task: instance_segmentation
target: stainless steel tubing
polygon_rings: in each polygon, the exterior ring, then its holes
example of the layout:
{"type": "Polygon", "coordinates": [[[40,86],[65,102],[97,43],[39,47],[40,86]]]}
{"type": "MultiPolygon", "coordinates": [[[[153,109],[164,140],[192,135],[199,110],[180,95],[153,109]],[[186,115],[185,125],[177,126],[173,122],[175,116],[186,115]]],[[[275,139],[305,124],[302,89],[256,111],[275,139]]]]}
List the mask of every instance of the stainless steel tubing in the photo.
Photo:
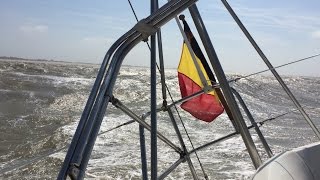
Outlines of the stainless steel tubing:
{"type": "Polygon", "coordinates": [[[178,138],[181,146],[184,152],[183,155],[184,155],[187,162],[189,166],[191,173],[193,177],[193,179],[198,180],[199,178],[194,167],[191,159],[188,153],[188,151],[186,147],[181,134],[177,124],[175,120],[174,116],[171,110],[172,109],[168,109],[168,113],[174,128],[178,138]]]}
{"type": "Polygon", "coordinates": [[[170,108],[175,105],[181,103],[182,103],[198,96],[200,96],[200,95],[205,93],[204,90],[201,90],[193,94],[180,99],[174,102],[167,106],[169,108],[170,108]]]}
{"type": "Polygon", "coordinates": [[[85,170],[91,154],[92,150],[102,122],[108,104],[112,96],[112,90],[114,86],[116,79],[117,74],[119,73],[120,67],[121,64],[124,57],[129,51],[132,48],[142,40],[140,38],[136,38],[133,42],[125,42],[119,49],[114,56],[110,64],[110,68],[108,70],[105,81],[104,80],[103,84],[96,101],[98,102],[94,108],[94,110],[96,110],[95,114],[93,114],[92,119],[94,122],[89,135],[88,141],[82,154],[82,157],[79,168],[79,173],[78,177],[79,179],[83,179],[85,170]],[[119,55],[118,51],[120,51],[124,54],[119,55]],[[114,60],[116,56],[117,60],[114,60]]]}
{"type": "Polygon", "coordinates": [[[234,118],[240,133],[247,149],[255,167],[258,168],[262,162],[259,155],[255,145],[249,132],[246,126],[242,116],[239,108],[231,91],[231,89],[225,75],[220,63],[217,55],[211,42],[207,31],[198,10],[195,4],[188,8],[190,12],[201,39],[205,48],[210,61],[214,71],[220,84],[221,90],[222,90],[228,105],[234,118]]]}
{"type": "Polygon", "coordinates": [[[158,177],[158,180],[161,180],[168,176],[171,172],[183,162],[185,161],[185,159],[181,157],[180,159],[179,159],[173,164],[164,172],[158,177]]]}
{"type": "Polygon", "coordinates": [[[234,132],[232,133],[222,137],[210,142],[196,148],[190,151],[189,154],[195,153],[195,152],[208,147],[216,143],[224,141],[229,139],[233,137],[238,134],[240,133],[238,132],[234,132]]]}
{"type": "MultiPolygon", "coordinates": [[[[111,62],[110,62],[108,71],[104,80],[101,85],[100,89],[97,96],[95,100],[95,103],[92,108],[90,114],[88,118],[90,123],[87,123],[86,128],[83,132],[85,134],[90,134],[97,118],[100,114],[101,109],[103,109],[102,107],[105,102],[106,98],[108,98],[108,102],[110,98],[105,96],[105,91],[106,91],[108,86],[109,86],[108,82],[110,77],[107,75],[111,69],[112,72],[113,68],[112,70],[113,63],[111,62]]],[[[75,153],[76,154],[83,154],[84,148],[88,143],[89,139],[89,136],[85,136],[79,144],[80,147],[82,147],[82,148],[78,148],[75,153]]],[[[81,157],[74,157],[76,158],[72,160],[74,161],[72,162],[79,163],[79,159],[81,159],[81,157]]],[[[125,41],[132,41],[133,37],[128,37],[130,38],[125,41]]]]}
{"type": "Polygon", "coordinates": [[[254,119],[248,108],[240,95],[234,88],[231,88],[231,89],[233,93],[237,98],[239,102],[247,116],[255,130],[261,142],[264,147],[266,152],[269,157],[269,158],[273,156],[273,154],[266,140],[261,132],[259,126],[258,128],[257,124],[254,119]]]}
{"type": "MultiPolygon", "coordinates": [[[[150,91],[150,98],[151,120],[150,125],[151,123],[151,133],[150,131],[151,136],[150,140],[151,140],[150,144],[151,148],[151,180],[156,180],[157,178],[157,170],[158,166],[157,153],[157,114],[156,109],[157,111],[157,95],[156,90],[157,82],[156,72],[157,74],[156,60],[156,56],[157,52],[156,47],[156,34],[152,34],[150,37],[151,44],[150,65],[150,82],[151,86],[150,91]]],[[[150,0],[151,10],[151,14],[155,12],[158,8],[158,0],[150,0]]]]}
{"type": "MultiPolygon", "coordinates": [[[[72,144],[65,159],[63,166],[58,176],[58,179],[65,179],[67,175],[74,174],[75,179],[82,179],[89,158],[102,120],[107,106],[112,94],[112,90],[116,79],[117,74],[124,57],[130,49],[143,40],[142,33],[133,28],[114,44],[106,55],[103,66],[107,66],[110,58],[114,54],[109,66],[108,71],[104,77],[104,70],[99,73],[99,77],[96,81],[94,88],[89,99],[82,117],[83,121],[79,122],[72,144]],[[100,83],[103,78],[103,84],[100,83]]],[[[183,10],[197,1],[195,0],[173,0],[162,7],[147,19],[146,24],[156,28],[161,26],[171,19],[183,10]]],[[[101,67],[101,69],[105,69],[107,67],[101,67]]]]}
{"type": "Polygon", "coordinates": [[[83,135],[83,128],[92,122],[88,122],[89,115],[98,93],[100,89],[101,83],[104,77],[105,71],[109,63],[110,58],[116,49],[135,31],[129,31],[118,39],[111,47],[106,54],[100,68],[96,79],[88,99],[84,110],[81,117],[75,133],[73,137],[72,141],[67,152],[66,156],[61,169],[57,178],[58,179],[65,179],[72,159],[75,153],[76,148],[79,148],[79,142],[83,135]]]}
{"type": "MultiPolygon", "coordinates": [[[[130,117],[134,120],[136,121],[146,129],[149,131],[151,131],[151,126],[148,124],[142,119],[125,106],[118,100],[114,104],[115,106],[120,109],[124,112],[130,117]]],[[[162,140],[165,143],[172,148],[177,152],[178,152],[180,155],[183,151],[168,139],[165,136],[158,132],[157,134],[158,138],[162,140]]]]}

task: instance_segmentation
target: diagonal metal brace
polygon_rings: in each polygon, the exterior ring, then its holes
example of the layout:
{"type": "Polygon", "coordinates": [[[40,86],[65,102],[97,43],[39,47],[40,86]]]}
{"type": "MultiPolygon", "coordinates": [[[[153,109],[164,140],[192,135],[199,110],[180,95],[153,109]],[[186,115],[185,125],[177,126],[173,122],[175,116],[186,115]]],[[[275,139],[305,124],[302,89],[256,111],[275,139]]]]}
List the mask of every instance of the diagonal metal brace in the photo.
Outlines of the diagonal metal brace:
{"type": "MultiPolygon", "coordinates": [[[[136,121],[145,128],[149,131],[151,131],[151,126],[148,124],[142,119],[129,109],[125,106],[123,105],[121,101],[116,98],[112,96],[112,97],[111,101],[113,105],[117,108],[121,110],[130,117],[134,120],[136,121]]],[[[167,138],[162,134],[159,132],[157,132],[157,137],[173,149],[178,153],[181,154],[182,150],[167,138]]]]}
{"type": "Polygon", "coordinates": [[[147,42],[148,41],[148,37],[151,35],[155,34],[158,30],[160,28],[157,28],[149,24],[147,24],[146,19],[143,19],[139,21],[133,28],[134,29],[141,33],[142,37],[144,42],[147,42]]]}

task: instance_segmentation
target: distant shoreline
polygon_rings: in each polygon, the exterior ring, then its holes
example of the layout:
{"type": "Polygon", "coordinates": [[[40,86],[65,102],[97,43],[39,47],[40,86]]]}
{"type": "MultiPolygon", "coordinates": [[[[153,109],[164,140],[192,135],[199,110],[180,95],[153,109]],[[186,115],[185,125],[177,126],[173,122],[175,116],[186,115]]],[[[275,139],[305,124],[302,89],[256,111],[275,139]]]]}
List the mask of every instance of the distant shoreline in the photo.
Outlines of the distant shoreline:
{"type": "MultiPolygon", "coordinates": [[[[4,56],[0,56],[0,63],[1,61],[10,62],[16,62],[35,63],[41,63],[52,64],[71,65],[75,65],[92,66],[99,67],[102,65],[98,63],[96,63],[77,62],[67,61],[56,60],[38,59],[32,59],[16,57],[4,56]]],[[[320,77],[316,75],[297,75],[287,74],[283,74],[282,77],[320,77]]],[[[130,67],[142,67],[147,68],[149,67],[136,65],[131,65],[123,64],[123,66],[130,67]]],[[[226,72],[226,74],[231,75],[235,75],[244,76],[240,74],[242,73],[233,72],[226,72]]],[[[272,74],[260,74],[263,76],[272,76],[272,74]]],[[[177,69],[175,68],[164,68],[167,69],[177,69]]]]}
{"type": "MultiPolygon", "coordinates": [[[[101,64],[95,63],[78,62],[66,61],[55,60],[39,59],[32,59],[16,57],[2,56],[0,56],[0,61],[13,62],[17,62],[34,63],[38,63],[55,64],[71,65],[78,64],[76,65],[93,66],[99,66],[99,68],[101,64]]],[[[144,66],[128,65],[124,65],[122,66],[133,67],[146,67],[144,66]]],[[[167,68],[170,69],[175,69],[173,68],[167,68]]]]}
{"type": "Polygon", "coordinates": [[[60,64],[71,65],[75,64],[80,65],[100,66],[99,64],[90,63],[80,62],[62,61],[57,60],[37,59],[30,59],[26,58],[14,57],[0,56],[0,61],[14,62],[18,62],[35,63],[39,63],[56,64],[60,64]]]}

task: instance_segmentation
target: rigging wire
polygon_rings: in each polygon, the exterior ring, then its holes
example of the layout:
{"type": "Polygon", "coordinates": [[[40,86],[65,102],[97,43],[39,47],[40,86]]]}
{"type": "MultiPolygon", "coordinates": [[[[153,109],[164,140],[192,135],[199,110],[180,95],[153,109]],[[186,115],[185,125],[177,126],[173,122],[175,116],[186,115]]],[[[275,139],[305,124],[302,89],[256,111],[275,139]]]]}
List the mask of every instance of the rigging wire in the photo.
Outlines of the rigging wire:
{"type": "MultiPolygon", "coordinates": [[[[205,80],[204,76],[202,72],[199,68],[199,64],[197,62],[196,64],[195,55],[191,47],[190,42],[189,42],[187,37],[180,23],[180,22],[176,16],[175,18],[176,22],[181,33],[185,42],[187,45],[193,60],[194,64],[195,65],[198,72],[198,74],[202,82],[205,87],[208,87],[208,83],[205,80]]],[[[192,148],[193,151],[195,148],[189,135],[184,124],[177,108],[175,104],[174,106],[176,111],[180,118],[181,124],[182,124],[187,136],[192,148]]],[[[206,180],[208,180],[208,177],[204,169],[203,164],[202,164],[198,155],[196,151],[195,150],[195,154],[198,161],[201,169],[203,173],[206,180]]],[[[172,98],[171,100],[173,101],[173,98],[171,97],[172,98]]]]}
{"type": "MultiPolygon", "coordinates": [[[[294,109],[289,111],[288,111],[273,117],[272,117],[261,121],[255,122],[261,126],[266,122],[274,120],[286,115],[294,112],[298,111],[298,109],[294,109]]],[[[303,108],[310,110],[317,109],[318,109],[320,108],[314,107],[303,106],[303,108]]]]}
{"type": "MultiPolygon", "coordinates": [[[[270,69],[265,69],[267,70],[259,71],[258,72],[243,76],[228,80],[227,82],[230,83],[236,82],[242,79],[245,79],[252,76],[263,73],[264,72],[272,70],[270,69]]],[[[271,69],[275,69],[292,64],[306,60],[314,58],[320,56],[320,54],[315,54],[317,55],[314,55],[300,59],[294,61],[278,66],[277,66],[271,69]]],[[[212,91],[216,88],[220,88],[220,83],[218,83],[211,81],[214,85],[211,86],[211,91],[212,91]],[[215,83],[217,84],[214,84],[215,83]]],[[[199,95],[205,91],[201,90],[197,92],[196,92],[188,97],[195,97],[199,95]]],[[[185,98],[178,100],[173,102],[170,106],[180,103],[185,101],[185,98]]]]}
{"type": "MultiPolygon", "coordinates": [[[[262,71],[261,71],[247,75],[235,78],[227,81],[229,83],[231,83],[239,81],[239,80],[247,78],[255,75],[260,74],[267,71],[271,70],[272,69],[267,69],[262,71]]],[[[289,65],[306,60],[314,58],[320,56],[320,54],[315,54],[317,55],[314,55],[300,59],[294,61],[278,66],[274,67],[273,69],[274,69],[289,65]]],[[[194,93],[186,98],[183,98],[179,100],[175,101],[170,105],[168,106],[173,106],[177,104],[181,103],[187,100],[187,99],[195,97],[205,92],[202,90],[199,91],[194,93]]],[[[211,91],[215,89],[216,88],[220,88],[220,83],[217,83],[211,86],[211,91]]],[[[213,83],[216,83],[214,82],[210,81],[213,83]]]]}
{"type": "Polygon", "coordinates": [[[134,9],[130,0],[128,0],[128,2],[133,13],[137,22],[139,21],[139,20],[134,9]]]}
{"type": "MultiPolygon", "coordinates": [[[[131,11],[132,11],[137,22],[139,22],[139,20],[136,13],[130,0],[128,0],[129,6],[130,4],[131,11]]],[[[151,51],[151,48],[147,40],[146,43],[150,51],[151,51]]],[[[158,70],[159,68],[157,64],[158,70]]]]}
{"type": "MultiPolygon", "coordinates": [[[[185,126],[177,107],[174,104],[174,107],[177,113],[179,119],[183,127],[185,132],[192,147],[192,149],[196,149],[195,148],[189,135],[186,129],[186,126],[185,126]]],[[[196,157],[199,164],[204,175],[205,179],[208,179],[208,177],[205,171],[198,155],[196,151],[195,153],[196,157]]],[[[133,13],[137,22],[139,21],[138,17],[137,16],[133,6],[130,0],[128,0],[128,2],[133,13]]],[[[164,83],[164,84],[172,102],[174,102],[173,96],[172,95],[166,83],[164,83]]],[[[156,65],[160,74],[162,73],[160,68],[157,63],[156,65]]],[[[151,48],[148,42],[146,42],[150,50],[151,52],[151,48]]]]}
{"type": "MultiPolygon", "coordinates": [[[[304,58],[291,62],[278,66],[268,69],[254,73],[241,77],[239,77],[229,81],[229,83],[234,82],[235,82],[241,79],[248,78],[248,77],[263,73],[264,72],[271,71],[271,70],[286,66],[292,64],[309,59],[319,56],[320,56],[320,54],[318,54],[304,58]]],[[[176,111],[181,123],[183,126],[185,132],[192,147],[194,150],[194,146],[189,135],[183,122],[179,112],[177,108],[175,102],[173,105],[176,111]]],[[[207,176],[205,172],[202,164],[196,152],[195,153],[195,154],[202,170],[205,177],[207,180],[207,176]]],[[[129,4],[134,15],[137,21],[138,21],[138,19],[134,9],[132,5],[130,0],[128,0],[129,4]]],[[[168,88],[165,82],[165,86],[167,90],[172,101],[173,103],[174,101],[168,88]]],[[[161,73],[161,71],[157,63],[157,67],[160,73],[161,73]]],[[[151,49],[148,43],[147,41],[148,48],[151,49]]],[[[217,84],[215,86],[219,87],[221,85],[217,84]]]]}
{"type": "MultiPolygon", "coordinates": [[[[67,145],[60,148],[50,152],[47,152],[43,154],[40,156],[36,157],[31,160],[25,161],[22,163],[18,165],[14,165],[9,167],[5,167],[6,165],[3,167],[5,168],[0,169],[0,174],[4,174],[10,172],[14,170],[19,169],[26,166],[44,159],[45,158],[49,157],[49,156],[62,151],[68,148],[69,145],[67,145]]],[[[298,109],[295,109],[288,111],[273,117],[259,121],[255,122],[259,125],[259,127],[263,126],[266,122],[272,121],[277,119],[288,114],[298,111],[298,109]]],[[[99,133],[98,136],[99,136],[106,133],[111,131],[122,127],[123,126],[128,125],[136,121],[133,120],[131,120],[114,127],[107,130],[99,133]]],[[[305,108],[310,110],[315,109],[320,109],[320,108],[314,107],[302,106],[305,108]]]]}
{"type": "MultiPolygon", "coordinates": [[[[277,66],[274,67],[270,69],[267,69],[250,74],[243,76],[232,79],[227,81],[229,83],[237,82],[238,81],[242,79],[245,79],[252,76],[264,73],[265,72],[280,68],[281,67],[282,67],[293,64],[300,62],[320,56],[320,52],[319,54],[317,54],[306,57],[296,60],[290,62],[277,66]]],[[[217,83],[211,86],[212,89],[216,88],[220,88],[220,83],[217,83]]],[[[212,81],[211,81],[212,83],[214,82],[212,81]]]]}
{"type": "Polygon", "coordinates": [[[235,82],[241,79],[247,78],[252,76],[256,75],[269,71],[277,69],[281,67],[287,66],[293,64],[304,61],[310,59],[320,56],[320,52],[319,54],[312,55],[307,57],[292,61],[278,66],[272,67],[274,68],[267,69],[260,71],[250,74],[240,77],[236,78],[230,81],[234,81],[235,82]]]}
{"type": "MultiPolygon", "coordinates": [[[[0,169],[0,174],[4,174],[8,172],[10,172],[17,169],[24,167],[31,164],[35,162],[37,162],[49,156],[67,149],[69,146],[70,145],[66,145],[58,149],[51,151],[45,153],[40,156],[33,158],[27,161],[25,161],[21,163],[18,165],[14,165],[7,167],[4,166],[4,168],[0,169]]],[[[129,120],[131,121],[128,121],[119,125],[109,129],[101,132],[97,135],[100,136],[111,131],[119,128],[126,125],[133,124],[131,123],[136,122],[133,120],[129,120]]]]}
{"type": "MultiPolygon", "coordinates": [[[[32,159],[33,160],[26,161],[20,164],[21,165],[16,165],[9,167],[5,167],[2,169],[0,169],[0,174],[4,174],[12,171],[26,166],[39,161],[49,156],[67,149],[68,145],[50,152],[45,153],[42,155],[32,159]]],[[[237,82],[239,80],[247,78],[256,75],[275,69],[293,64],[310,59],[320,56],[320,53],[307,57],[303,58],[283,64],[270,69],[267,69],[250,74],[233,79],[228,81],[229,83],[233,82],[237,82]]],[[[295,109],[278,115],[261,121],[255,122],[261,126],[268,121],[272,121],[288,114],[298,111],[298,109],[295,109]]],[[[124,123],[109,129],[98,134],[99,136],[106,133],[119,128],[123,126],[128,125],[136,121],[132,120],[131,120],[124,123]]],[[[176,106],[174,104],[174,107],[181,122],[185,130],[187,136],[190,142],[192,147],[194,148],[193,144],[189,135],[186,130],[186,128],[183,122],[180,114],[176,106]]],[[[139,21],[132,5],[130,0],[128,0],[128,2],[136,20],[139,21]]],[[[165,84],[167,90],[172,101],[173,101],[173,98],[171,93],[168,88],[167,84],[165,84]]],[[[303,106],[305,107],[303,108],[307,107],[307,109],[317,109],[319,108],[303,106]]],[[[195,151],[195,153],[199,162],[202,168],[202,165],[198,156],[195,151]]],[[[150,49],[151,49],[149,44],[150,43],[146,42],[149,48],[150,49]]],[[[157,67],[161,74],[161,72],[158,66],[157,64],[157,67]]],[[[218,83],[217,85],[216,83],[215,87],[219,87],[218,83]]]]}
{"type": "MultiPolygon", "coordinates": [[[[268,69],[254,73],[244,76],[233,79],[229,81],[229,83],[238,81],[238,80],[246,78],[259,74],[269,71],[292,64],[303,61],[309,59],[314,58],[318,56],[320,56],[320,54],[316,54],[308,57],[297,60],[274,67],[270,69],[268,69]]],[[[183,122],[180,114],[176,106],[176,104],[173,105],[176,111],[182,125],[190,142],[193,149],[194,149],[194,147],[190,137],[183,122]]],[[[128,0],[129,4],[134,15],[137,21],[138,21],[138,19],[135,11],[132,5],[130,0],[128,0]]],[[[201,162],[196,152],[195,153],[197,158],[203,172],[206,178],[206,173],[205,173],[201,162]]],[[[171,93],[168,88],[165,82],[165,86],[167,90],[172,101],[173,103],[174,101],[171,94],[171,93]]],[[[219,87],[218,83],[214,86],[219,87]]],[[[161,71],[157,65],[159,71],[161,74],[161,71]]],[[[150,48],[148,42],[147,43],[147,44],[150,50],[150,48]]]]}
{"type": "MultiPolygon", "coordinates": [[[[212,141],[208,143],[198,147],[193,151],[197,151],[204,148],[209,146],[220,142],[228,139],[234,137],[234,136],[239,134],[239,132],[234,132],[229,134],[212,141]]],[[[262,127],[263,126],[265,122],[271,121],[277,119],[279,117],[283,116],[292,112],[299,111],[298,109],[293,109],[295,110],[292,110],[288,112],[281,114],[275,117],[266,119],[261,121],[256,122],[254,123],[258,125],[258,127],[262,127]]],[[[251,125],[246,127],[249,129],[250,129],[254,128],[254,124],[251,125]]],[[[314,108],[309,108],[312,109],[318,109],[320,108],[316,108],[312,107],[314,108]]],[[[191,153],[193,153],[192,151],[191,153]]]]}

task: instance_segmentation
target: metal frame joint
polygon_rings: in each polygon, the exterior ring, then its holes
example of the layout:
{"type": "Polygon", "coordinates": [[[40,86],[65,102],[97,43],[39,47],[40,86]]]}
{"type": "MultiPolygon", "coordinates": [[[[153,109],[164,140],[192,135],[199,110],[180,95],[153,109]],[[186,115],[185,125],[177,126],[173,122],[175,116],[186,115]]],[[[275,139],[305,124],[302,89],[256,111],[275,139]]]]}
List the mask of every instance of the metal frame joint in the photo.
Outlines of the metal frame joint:
{"type": "Polygon", "coordinates": [[[148,37],[155,34],[158,30],[159,29],[147,23],[146,19],[143,19],[141,20],[132,28],[138,31],[138,32],[142,34],[141,35],[143,39],[144,42],[147,42],[148,41],[148,37]]]}

